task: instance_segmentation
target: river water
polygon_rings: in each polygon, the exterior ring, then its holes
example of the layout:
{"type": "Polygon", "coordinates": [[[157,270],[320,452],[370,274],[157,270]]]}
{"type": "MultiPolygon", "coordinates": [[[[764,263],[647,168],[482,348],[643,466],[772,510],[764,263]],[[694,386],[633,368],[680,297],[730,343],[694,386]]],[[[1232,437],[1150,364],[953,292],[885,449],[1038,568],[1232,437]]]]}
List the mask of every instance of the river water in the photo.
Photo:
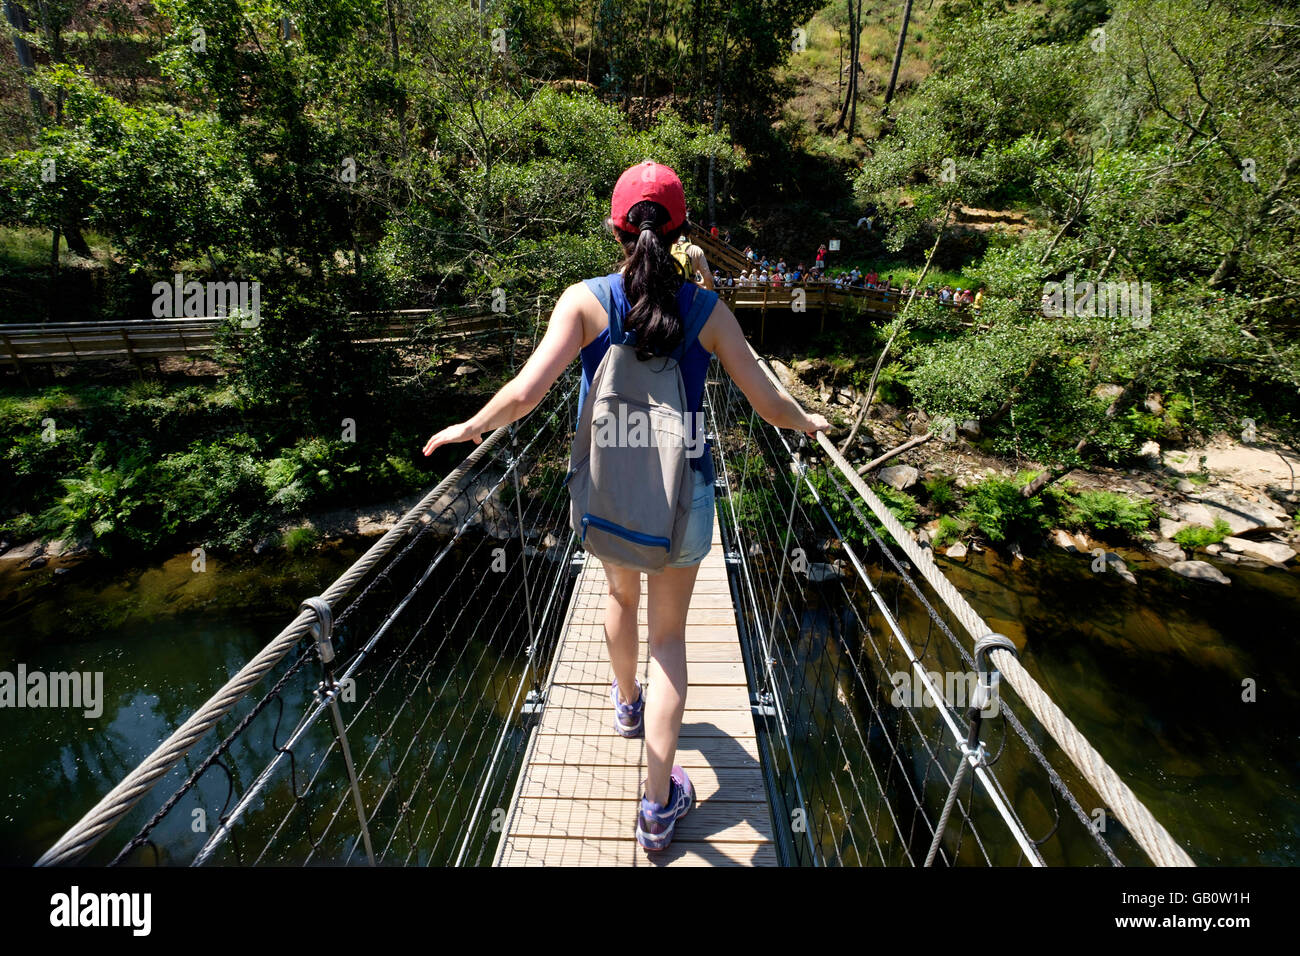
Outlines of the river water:
{"type": "Polygon", "coordinates": [[[940,559],[947,574],[991,627],[1016,641],[1023,664],[1199,865],[1297,865],[1300,854],[1300,571],[1219,565],[1233,582],[1227,586],[1184,579],[1149,560],[1125,555],[1138,583],[1130,585],[1111,572],[1092,573],[1090,557],[1047,548],[1027,561],[1013,562],[986,550],[961,563],[940,559]]]}
{"type": "MultiPolygon", "coordinates": [[[[1300,572],[1224,566],[1232,586],[1188,581],[1152,564],[1130,560],[1138,584],[1090,571],[1090,559],[1048,549],[1024,562],[1010,562],[986,551],[945,565],[955,583],[990,624],[1016,641],[1026,666],[1199,864],[1300,864],[1300,766],[1296,735],[1300,706],[1300,572]],[[1254,681],[1255,701],[1242,699],[1246,681],[1254,681]]],[[[74,709],[0,709],[2,801],[0,808],[0,864],[28,864],[291,619],[302,597],[321,592],[370,542],[343,542],[302,556],[272,554],[240,561],[210,559],[205,573],[195,574],[188,553],[134,569],[88,563],[54,579],[50,571],[0,570],[0,670],[103,671],[106,715],[93,721],[74,709]]]]}

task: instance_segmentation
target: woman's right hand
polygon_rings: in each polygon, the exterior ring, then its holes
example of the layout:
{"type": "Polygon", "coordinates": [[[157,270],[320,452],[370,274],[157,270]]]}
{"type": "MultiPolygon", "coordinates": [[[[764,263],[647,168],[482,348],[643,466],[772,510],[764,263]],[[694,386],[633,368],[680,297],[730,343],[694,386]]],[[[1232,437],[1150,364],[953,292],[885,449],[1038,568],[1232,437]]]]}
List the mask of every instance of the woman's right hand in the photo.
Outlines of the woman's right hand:
{"type": "Polygon", "coordinates": [[[810,438],[815,438],[815,433],[819,431],[829,431],[831,426],[827,419],[819,414],[806,415],[807,421],[805,425],[801,430],[810,438]]]}

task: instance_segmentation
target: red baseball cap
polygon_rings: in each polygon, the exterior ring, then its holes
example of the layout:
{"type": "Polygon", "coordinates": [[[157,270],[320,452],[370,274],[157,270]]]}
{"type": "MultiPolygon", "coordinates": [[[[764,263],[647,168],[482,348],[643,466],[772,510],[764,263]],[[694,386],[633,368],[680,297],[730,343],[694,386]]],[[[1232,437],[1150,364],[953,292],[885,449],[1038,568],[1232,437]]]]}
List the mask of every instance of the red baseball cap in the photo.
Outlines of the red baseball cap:
{"type": "Polygon", "coordinates": [[[637,233],[640,225],[627,219],[627,212],[640,201],[649,200],[657,203],[666,208],[670,221],[658,231],[666,234],[681,227],[686,222],[686,203],[683,186],[673,168],[648,160],[629,168],[622,173],[614,189],[611,202],[611,218],[616,227],[627,232],[637,233]]]}

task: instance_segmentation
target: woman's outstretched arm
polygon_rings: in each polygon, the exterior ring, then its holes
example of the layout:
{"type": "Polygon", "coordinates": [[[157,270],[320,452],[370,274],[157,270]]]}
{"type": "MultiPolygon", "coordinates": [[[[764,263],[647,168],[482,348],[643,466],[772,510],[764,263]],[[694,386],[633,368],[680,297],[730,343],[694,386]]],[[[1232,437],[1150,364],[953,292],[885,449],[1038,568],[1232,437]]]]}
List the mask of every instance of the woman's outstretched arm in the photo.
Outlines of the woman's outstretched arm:
{"type": "Polygon", "coordinates": [[[801,431],[811,437],[818,431],[830,431],[830,423],[820,414],[808,414],[792,399],[783,394],[773,386],[755,360],[737,320],[725,303],[719,302],[701,334],[701,344],[716,354],[723,367],[743,393],[761,418],[778,427],[801,431]]]}
{"type": "Polygon", "coordinates": [[[520,419],[538,405],[556,379],[579,354],[584,336],[583,309],[588,300],[596,301],[582,282],[571,286],[561,295],[553,311],[544,337],[519,373],[499,390],[478,413],[467,420],[447,427],[432,436],[424,446],[423,453],[427,456],[443,444],[465,441],[481,442],[483,434],[520,419]]]}

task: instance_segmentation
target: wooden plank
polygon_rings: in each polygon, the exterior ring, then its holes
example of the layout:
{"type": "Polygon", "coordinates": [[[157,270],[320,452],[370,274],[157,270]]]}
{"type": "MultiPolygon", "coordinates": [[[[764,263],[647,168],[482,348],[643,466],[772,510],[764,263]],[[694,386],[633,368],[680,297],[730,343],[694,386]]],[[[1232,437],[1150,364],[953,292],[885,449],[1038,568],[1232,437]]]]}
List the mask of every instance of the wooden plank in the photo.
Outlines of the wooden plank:
{"type": "MultiPolygon", "coordinates": [[[[747,711],[740,709],[726,710],[688,710],[684,712],[682,726],[679,739],[690,737],[741,737],[754,736],[753,719],[747,711]]],[[[612,711],[591,709],[557,709],[547,725],[539,728],[539,732],[567,736],[593,736],[604,737],[610,734],[612,729],[612,711]]]]}
{"type": "MultiPolygon", "coordinates": [[[[495,864],[503,866],[552,865],[775,865],[777,861],[748,688],[721,546],[717,543],[702,563],[686,624],[688,691],[674,762],[689,770],[697,792],[697,804],[678,826],[669,850],[650,855],[634,842],[639,793],[647,770],[645,739],[623,738],[613,731],[609,692],[611,676],[604,636],[606,585],[600,561],[589,558],[574,587],[548,681],[545,707],[526,749],[525,765],[515,786],[495,864]]],[[[648,675],[650,658],[644,634],[649,583],[641,579],[639,671],[648,675]]]]}
{"type": "Polygon", "coordinates": [[[695,866],[713,867],[734,866],[777,866],[775,848],[770,844],[682,841],[671,844],[667,849],[653,853],[645,852],[631,839],[604,840],[551,838],[518,838],[509,848],[500,865],[515,866],[695,866]]]}
{"type": "MultiPolygon", "coordinates": [[[[542,799],[571,799],[577,797],[589,800],[603,799],[624,800],[640,786],[644,775],[641,768],[631,765],[615,767],[594,766],[539,765],[521,792],[521,796],[542,799]]],[[[699,800],[714,802],[727,801],[749,803],[765,801],[765,788],[761,771],[757,769],[703,767],[691,771],[691,778],[699,800]]]]}
{"type": "MultiPolygon", "coordinates": [[[[743,666],[740,662],[721,662],[707,661],[688,665],[688,679],[690,687],[706,685],[727,685],[739,687],[745,687],[745,676],[743,666]]],[[[605,661],[587,660],[564,660],[556,671],[555,678],[557,682],[569,684],[596,684],[606,686],[610,683],[609,666],[605,661]]]]}
{"type": "MultiPolygon", "coordinates": [[[[548,695],[547,707],[609,709],[609,684],[593,684],[555,685],[548,695]]],[[[737,693],[737,688],[726,686],[688,688],[687,713],[694,707],[706,710],[751,710],[751,703],[747,693],[737,693]]]]}
{"type": "MultiPolygon", "coordinates": [[[[639,804],[637,799],[611,800],[572,800],[564,801],[523,798],[512,820],[512,835],[545,838],[564,837],[626,839],[634,835],[639,804]]],[[[701,801],[675,826],[673,842],[682,841],[761,843],[770,838],[770,818],[765,800],[746,803],[701,801]]]]}
{"type": "MultiPolygon", "coordinates": [[[[603,737],[577,737],[538,733],[532,763],[539,764],[620,766],[644,760],[644,739],[619,737],[612,730],[603,737]]],[[[683,736],[679,740],[674,762],[688,770],[697,767],[759,768],[757,743],[755,737],[733,738],[683,736]]]]}

